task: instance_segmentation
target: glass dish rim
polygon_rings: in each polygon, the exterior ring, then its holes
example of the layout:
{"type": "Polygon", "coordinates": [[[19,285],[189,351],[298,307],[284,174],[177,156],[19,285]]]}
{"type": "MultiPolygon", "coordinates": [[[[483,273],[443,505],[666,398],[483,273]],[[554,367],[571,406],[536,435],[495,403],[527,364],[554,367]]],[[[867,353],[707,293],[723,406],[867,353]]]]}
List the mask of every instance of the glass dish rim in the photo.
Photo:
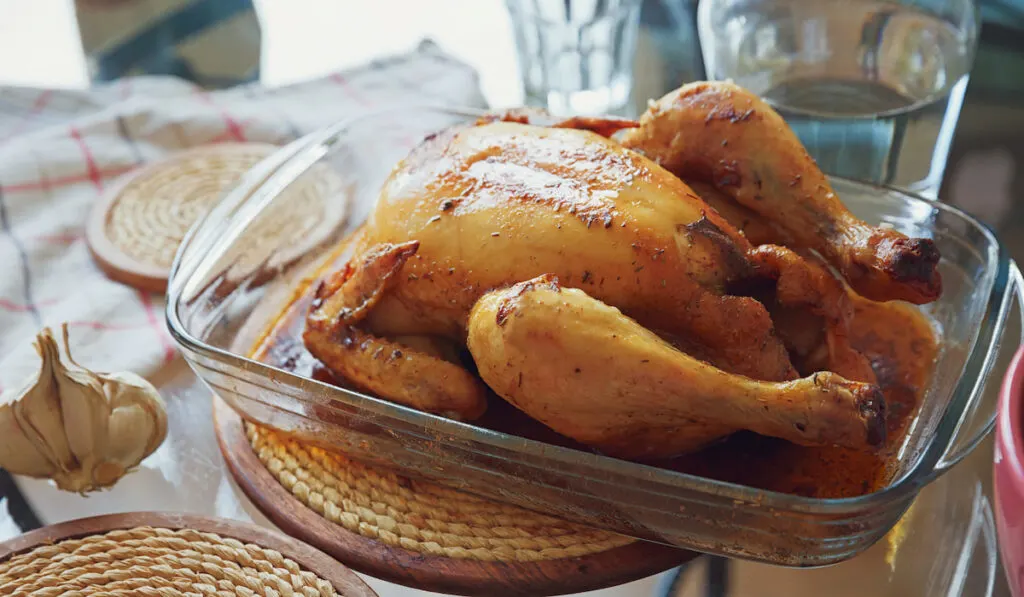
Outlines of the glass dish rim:
{"type": "MultiPolygon", "coordinates": [[[[886,486],[868,494],[839,498],[814,498],[760,489],[572,449],[451,420],[296,374],[207,343],[190,334],[177,314],[184,290],[197,267],[183,272],[184,265],[217,258],[221,253],[198,250],[199,258],[190,260],[189,249],[206,228],[223,228],[231,221],[213,216],[232,215],[219,210],[234,200],[241,209],[257,200],[269,201],[322,158],[348,129],[396,112],[425,111],[461,118],[476,118],[491,112],[482,110],[423,103],[412,103],[375,110],[341,120],[301,137],[261,161],[203,217],[189,230],[175,257],[168,284],[165,317],[171,335],[181,347],[192,353],[262,377],[318,385],[326,395],[378,416],[397,419],[407,424],[423,425],[423,419],[430,421],[430,429],[439,434],[446,433],[518,454],[555,460],[562,464],[586,466],[589,470],[661,484],[660,492],[668,488],[700,492],[723,498],[798,513],[833,515],[855,512],[909,495],[949,469],[940,467],[944,456],[957,444],[960,426],[969,414],[974,397],[973,383],[965,383],[966,375],[960,377],[936,426],[919,453],[916,464],[886,486]]],[[[828,177],[867,191],[893,193],[941,212],[948,212],[980,230],[989,244],[996,249],[995,274],[986,302],[986,309],[965,361],[967,371],[981,357],[981,374],[991,372],[993,344],[982,342],[982,332],[1002,327],[1009,310],[1007,300],[997,301],[1020,283],[1021,274],[990,227],[955,206],[927,199],[903,189],[832,176],[828,177]],[[979,346],[985,346],[984,354],[979,354],[979,346]]],[[[994,428],[994,411],[960,454],[961,459],[994,428]]],[[[225,238],[207,233],[205,238],[225,238]]]]}

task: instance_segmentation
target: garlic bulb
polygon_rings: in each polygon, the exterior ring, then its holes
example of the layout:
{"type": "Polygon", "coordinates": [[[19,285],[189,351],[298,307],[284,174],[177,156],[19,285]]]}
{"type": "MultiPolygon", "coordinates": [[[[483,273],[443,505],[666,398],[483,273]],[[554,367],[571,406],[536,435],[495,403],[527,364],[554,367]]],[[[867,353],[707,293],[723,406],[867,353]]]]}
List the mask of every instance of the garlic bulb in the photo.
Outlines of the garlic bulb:
{"type": "Polygon", "coordinates": [[[6,392],[0,398],[0,466],[11,473],[53,480],[60,489],[82,493],[111,486],[157,448],[167,435],[167,420],[163,401],[155,388],[143,378],[132,373],[97,374],[79,365],[71,357],[66,323],[63,327],[64,360],[50,328],[45,328],[36,336],[35,347],[42,361],[39,372],[20,388],[6,392]]]}

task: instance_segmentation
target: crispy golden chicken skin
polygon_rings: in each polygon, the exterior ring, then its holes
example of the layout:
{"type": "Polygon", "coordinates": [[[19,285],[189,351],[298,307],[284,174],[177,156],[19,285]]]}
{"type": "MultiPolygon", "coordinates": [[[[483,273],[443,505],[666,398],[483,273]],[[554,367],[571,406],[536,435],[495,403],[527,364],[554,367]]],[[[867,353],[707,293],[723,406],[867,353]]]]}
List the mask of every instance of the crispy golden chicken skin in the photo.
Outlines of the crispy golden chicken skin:
{"type": "MultiPolygon", "coordinates": [[[[783,246],[752,244],[677,177],[650,160],[593,131],[609,134],[622,123],[581,122],[542,126],[497,120],[447,130],[427,140],[393,171],[372,214],[354,240],[354,256],[347,266],[321,282],[303,334],[308,350],[335,373],[384,398],[427,411],[469,420],[483,413],[488,387],[538,420],[571,437],[625,457],[665,457],[685,452],[742,428],[811,444],[838,444],[865,450],[878,445],[884,436],[884,405],[876,386],[827,373],[800,378],[763,302],[730,289],[752,287],[769,294],[772,306],[809,314],[824,323],[826,363],[859,358],[844,339],[848,313],[841,284],[825,269],[783,246]],[[571,298],[570,308],[553,308],[519,283],[548,275],[559,277],[558,295],[571,298]],[[478,367],[479,378],[453,359],[421,348],[416,336],[467,347],[478,367]],[[570,363],[606,368],[604,377],[546,379],[553,370],[535,366],[538,358],[559,360],[559,370],[570,363]],[[623,385],[593,382],[620,374],[636,359],[653,361],[646,383],[627,393],[623,385]],[[510,292],[520,323],[510,328],[500,325],[500,305],[510,292]],[[606,366],[619,353],[624,357],[618,368],[606,366]],[[630,333],[631,341],[616,337],[615,328],[630,333]],[[560,329],[565,335],[553,343],[549,336],[560,329]],[[581,324],[567,330],[564,317],[581,324]]],[[[622,378],[636,381],[644,368],[622,378]]]]}
{"type": "Polygon", "coordinates": [[[725,287],[747,275],[752,266],[744,254],[750,244],[675,176],[615,142],[585,130],[541,127],[509,122],[495,122],[446,132],[426,142],[396,169],[384,187],[377,206],[362,230],[355,253],[361,255],[414,240],[419,245],[367,315],[365,329],[384,336],[417,334],[443,336],[464,344],[468,312],[484,292],[549,273],[618,307],[648,327],[686,338],[701,357],[725,369],[760,379],[788,379],[796,375],[765,308],[753,298],[728,295],[725,287]]]}

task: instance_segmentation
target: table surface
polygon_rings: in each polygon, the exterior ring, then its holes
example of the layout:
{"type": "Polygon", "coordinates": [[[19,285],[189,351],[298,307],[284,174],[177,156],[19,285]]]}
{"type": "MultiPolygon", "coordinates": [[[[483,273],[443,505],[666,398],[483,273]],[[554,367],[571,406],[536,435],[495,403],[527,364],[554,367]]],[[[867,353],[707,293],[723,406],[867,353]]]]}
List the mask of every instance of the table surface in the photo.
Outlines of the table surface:
{"type": "MultiPolygon", "coordinates": [[[[991,438],[959,465],[925,490],[911,511],[899,550],[884,541],[850,562],[822,570],[790,570],[744,562],[729,562],[725,575],[719,562],[702,559],[678,579],[666,574],[587,595],[613,597],[660,595],[675,580],[677,596],[728,595],[737,597],[903,595],[1009,595],[996,561],[990,497],[991,438]]],[[[257,1],[263,36],[261,82],[274,86],[304,80],[388,54],[406,50],[426,36],[478,69],[486,97],[494,106],[512,106],[521,101],[512,39],[502,0],[379,1],[293,0],[287,2],[257,1]]],[[[108,493],[88,498],[62,493],[43,482],[19,479],[18,486],[44,523],[97,514],[131,510],[178,510],[268,523],[239,492],[225,469],[211,428],[209,394],[179,359],[154,379],[167,399],[171,424],[167,442],[134,473],[108,493]]],[[[994,226],[1018,260],[1024,253],[1024,215],[1013,198],[1024,190],[1024,148],[1019,140],[1024,129],[1024,107],[994,96],[972,82],[948,168],[941,199],[960,205],[994,226]]],[[[0,83],[52,87],[85,87],[88,77],[70,0],[0,0],[0,83]]],[[[429,594],[367,579],[383,597],[429,594]]],[[[0,511],[0,538],[19,532],[2,504],[0,511]]]]}

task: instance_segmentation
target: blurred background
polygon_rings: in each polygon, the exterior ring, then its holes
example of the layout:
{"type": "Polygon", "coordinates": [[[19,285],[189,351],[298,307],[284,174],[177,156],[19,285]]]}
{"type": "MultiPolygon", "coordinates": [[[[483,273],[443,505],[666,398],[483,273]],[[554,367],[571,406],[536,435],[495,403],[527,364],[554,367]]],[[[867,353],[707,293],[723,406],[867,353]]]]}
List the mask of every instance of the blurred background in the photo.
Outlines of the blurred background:
{"type": "MultiPolygon", "coordinates": [[[[815,11],[824,2],[703,0],[703,9],[693,0],[626,0],[595,5],[636,7],[606,34],[628,42],[629,50],[588,71],[575,62],[581,82],[600,70],[608,91],[592,103],[582,103],[573,90],[550,90],[551,74],[532,80],[533,64],[544,36],[545,17],[528,12],[535,2],[520,0],[0,0],[0,86],[80,90],[137,75],[165,75],[183,78],[211,90],[252,83],[272,89],[305,82],[408,51],[429,40],[476,71],[485,100],[493,109],[537,102],[568,111],[584,108],[635,115],[651,100],[691,80],[744,76],[753,61],[780,61],[788,42],[783,29],[762,28],[748,36],[761,44],[751,48],[727,46],[736,36],[731,23],[748,24],[751,17],[730,13],[784,3],[815,11]],[[614,83],[616,74],[629,79],[621,99],[614,83]],[[726,44],[710,55],[710,37],[726,44]]],[[[1024,260],[1024,88],[1024,0],[911,0],[883,6],[906,5],[925,11],[961,10],[949,21],[958,27],[957,51],[963,51],[962,71],[936,70],[938,95],[923,94],[920,106],[937,98],[943,102],[926,134],[917,139],[906,122],[885,119],[908,111],[883,107],[842,120],[838,131],[808,107],[791,114],[801,137],[828,171],[856,165],[861,170],[840,173],[900,185],[966,209],[994,228],[1017,262],[1024,260]],[[872,154],[880,134],[886,150],[899,146],[899,159],[872,154]],[[920,174],[903,181],[898,171],[903,164],[923,164],[920,174]]],[[[683,595],[761,595],[760,586],[782,587],[793,578],[787,570],[703,558],[690,568],[688,579],[668,577],[658,591],[683,595]]],[[[988,484],[991,473],[991,445],[987,445],[959,469],[961,477],[951,483],[965,491],[988,484]]],[[[912,73],[929,72],[931,29],[917,27],[907,39],[927,49],[916,54],[903,45],[895,49],[915,58],[908,67],[912,73]]],[[[60,105],[41,106],[49,95],[39,94],[40,105],[27,112],[27,119],[60,119],[60,105]]],[[[856,584],[865,569],[853,564],[826,578],[856,584]]],[[[763,94],[779,88],[756,73],[744,84],[763,94]]],[[[888,30],[901,11],[885,9],[873,16],[888,30]]],[[[829,57],[831,48],[811,48],[798,51],[829,57]]],[[[1000,577],[998,587],[974,594],[1006,594],[1000,577]]],[[[847,88],[838,97],[853,97],[866,105],[847,88]]],[[[563,82],[574,78],[563,72],[554,78],[563,82]]],[[[802,39],[816,39],[805,26],[802,39]]]]}
{"type": "MultiPolygon", "coordinates": [[[[514,29],[515,8],[535,4],[516,0],[382,0],[366,2],[351,0],[155,0],[0,0],[0,85],[75,89],[134,74],[168,74],[185,78],[212,89],[253,81],[272,88],[304,81],[411,49],[425,39],[434,40],[444,51],[476,69],[484,95],[492,108],[518,105],[528,99],[529,78],[523,69],[525,40],[514,29]]],[[[1021,164],[1024,154],[1024,3],[1019,0],[982,0],[975,5],[980,16],[973,62],[967,61],[970,76],[958,122],[954,113],[947,163],[932,184],[943,200],[962,206],[995,226],[1024,219],[1012,199],[1024,190],[1021,164]]],[[[698,34],[697,2],[690,0],[642,0],[639,4],[635,49],[625,70],[632,80],[627,105],[619,111],[637,113],[650,100],[681,84],[707,76],[698,34]]],[[[926,7],[956,5],[948,0],[918,0],[908,3],[926,7]]],[[[931,147],[905,148],[904,158],[931,153],[931,147]]],[[[709,0],[708,5],[739,5],[744,3],[709,0]]],[[[1013,247],[1015,254],[1024,255],[1023,244],[1013,247]]],[[[828,170],[827,156],[816,156],[828,170]]]]}

